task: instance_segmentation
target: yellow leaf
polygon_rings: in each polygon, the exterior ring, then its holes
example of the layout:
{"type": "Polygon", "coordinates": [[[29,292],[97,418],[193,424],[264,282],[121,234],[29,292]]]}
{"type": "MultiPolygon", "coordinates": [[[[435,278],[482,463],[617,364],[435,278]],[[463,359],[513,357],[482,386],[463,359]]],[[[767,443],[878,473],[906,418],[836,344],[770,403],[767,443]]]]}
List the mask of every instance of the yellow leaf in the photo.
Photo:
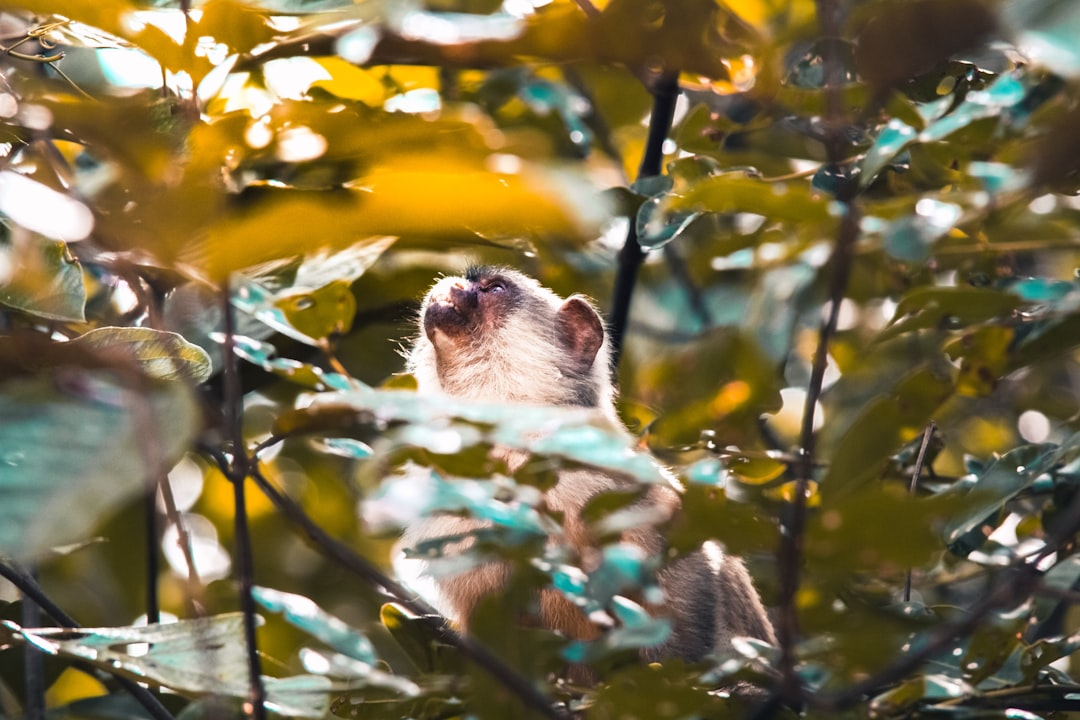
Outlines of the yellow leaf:
{"type": "Polygon", "coordinates": [[[387,96],[387,89],[373,72],[359,68],[338,57],[326,57],[314,59],[331,74],[331,79],[312,82],[312,88],[320,88],[340,98],[358,101],[372,107],[381,107],[387,96]]]}
{"type": "MultiPolygon", "coordinates": [[[[549,234],[585,238],[602,222],[600,196],[568,185],[566,178],[540,168],[521,166],[517,172],[498,172],[459,160],[398,159],[393,166],[376,167],[351,189],[334,192],[308,192],[286,189],[264,188],[260,199],[212,228],[202,259],[192,260],[217,281],[237,269],[283,257],[298,255],[324,247],[345,247],[366,237],[408,235],[455,239],[474,234],[516,237],[549,234]]],[[[515,157],[510,163],[520,165],[515,157]]]]}

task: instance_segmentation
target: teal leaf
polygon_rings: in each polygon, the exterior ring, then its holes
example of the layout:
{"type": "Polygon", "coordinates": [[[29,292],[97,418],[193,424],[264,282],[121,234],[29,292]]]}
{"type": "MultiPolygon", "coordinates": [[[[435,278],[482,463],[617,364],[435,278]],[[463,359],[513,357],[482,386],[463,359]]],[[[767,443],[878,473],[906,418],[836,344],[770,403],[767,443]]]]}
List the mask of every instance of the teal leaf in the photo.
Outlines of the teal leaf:
{"type": "MultiPolygon", "coordinates": [[[[312,399],[312,412],[327,406],[367,411],[381,424],[406,423],[420,427],[445,428],[449,422],[457,420],[479,426],[486,441],[514,449],[520,449],[539,454],[555,456],[629,476],[643,483],[667,483],[654,460],[646,454],[634,450],[630,438],[623,429],[598,411],[591,409],[473,402],[455,398],[421,395],[413,392],[362,387],[355,383],[352,391],[320,394],[312,399]]],[[[460,442],[455,441],[452,452],[461,447],[460,442]]]]}
{"type": "Polygon", "coordinates": [[[962,216],[963,211],[960,206],[923,197],[916,205],[915,214],[905,216],[889,224],[884,230],[884,247],[887,253],[897,259],[910,262],[923,262],[929,258],[935,242],[946,234],[962,216]]]}
{"type": "MultiPolygon", "coordinates": [[[[208,693],[247,699],[248,695],[248,665],[242,613],[230,613],[166,624],[78,629],[50,628],[25,629],[7,621],[2,624],[17,637],[51,655],[61,655],[87,662],[111,672],[120,671],[141,681],[163,686],[181,692],[200,694],[208,693]]],[[[288,678],[263,678],[267,693],[267,708],[288,717],[321,718],[329,711],[329,694],[332,684],[326,677],[296,676],[288,678]]]]}
{"type": "MultiPolygon", "coordinates": [[[[279,358],[275,347],[269,343],[240,335],[234,335],[234,349],[237,356],[272,373],[297,384],[318,391],[333,390],[346,390],[354,387],[356,383],[349,378],[337,373],[324,371],[316,366],[285,358],[279,358]]],[[[223,333],[211,333],[211,339],[220,343],[225,342],[223,333]]]]}
{"type": "Polygon", "coordinates": [[[102,327],[90,331],[71,342],[75,345],[84,345],[103,353],[117,353],[120,357],[133,359],[145,374],[153,378],[163,380],[180,380],[197,383],[207,380],[211,374],[211,360],[205,350],[187,341],[180,334],[141,327],[102,327]]]}
{"type": "Polygon", "coordinates": [[[984,189],[992,195],[998,195],[1017,192],[1027,187],[1031,181],[1030,171],[1003,163],[983,161],[974,161],[968,164],[967,172],[972,177],[980,181],[984,189]]]}
{"type": "Polygon", "coordinates": [[[860,181],[863,186],[869,185],[886,165],[917,138],[917,132],[914,128],[897,119],[893,118],[880,132],[874,143],[863,158],[861,165],[860,181]]]}
{"type": "Polygon", "coordinates": [[[638,242],[646,249],[656,249],[662,247],[679,236],[695,220],[700,217],[701,213],[683,210],[667,210],[663,196],[648,198],[639,208],[635,219],[638,242]]]}
{"type": "Polygon", "coordinates": [[[571,644],[562,651],[563,658],[570,662],[591,662],[618,652],[656,646],[667,640],[671,632],[671,619],[653,617],[644,607],[622,596],[615,596],[611,602],[612,613],[620,621],[620,626],[604,634],[596,640],[587,642],[579,641],[571,644]]]}
{"type": "Polygon", "coordinates": [[[164,471],[187,450],[197,430],[200,414],[196,402],[184,384],[161,384],[137,393],[118,384],[110,373],[70,370],[62,377],[21,378],[0,385],[0,496],[0,552],[17,558],[35,558],[52,547],[85,540],[99,521],[135,495],[145,491],[148,477],[164,471]],[[160,461],[160,467],[146,467],[147,455],[160,461]]]}
{"type": "Polygon", "coordinates": [[[46,240],[38,236],[25,250],[27,257],[16,259],[20,261],[9,278],[0,279],[0,304],[46,319],[70,322],[85,322],[86,291],[81,265],[63,242],[46,240]]]}
{"type": "Polygon", "coordinates": [[[1054,303],[1061,300],[1078,289],[1076,283],[1065,281],[1057,281],[1044,278],[1033,278],[1019,279],[1009,285],[1010,292],[1014,293],[1024,300],[1039,303],[1054,303]]]}
{"type": "Polygon", "coordinates": [[[252,590],[252,595],[257,602],[269,611],[281,613],[288,622],[306,632],[347,656],[368,664],[375,664],[377,658],[373,645],[361,632],[353,628],[338,618],[324,611],[312,600],[302,595],[287,593],[269,588],[256,586],[252,590]]]}
{"type": "Polygon", "coordinates": [[[536,510],[542,499],[538,490],[529,486],[520,486],[507,478],[486,481],[457,478],[448,481],[432,469],[409,464],[402,475],[384,480],[372,497],[363,503],[362,512],[366,522],[375,531],[406,527],[426,517],[439,512],[468,513],[471,517],[533,536],[544,536],[560,533],[559,526],[536,510]]]}
{"type": "Polygon", "coordinates": [[[917,136],[920,142],[933,142],[941,140],[979,120],[998,116],[1022,102],[1027,94],[1023,84],[1012,75],[1002,75],[984,90],[977,90],[969,92],[962,103],[950,113],[930,125],[917,136]]]}
{"type": "Polygon", "coordinates": [[[1027,0],[1020,2],[1014,0],[1005,4],[1002,21],[1012,32],[1015,44],[1028,60],[1064,77],[1075,77],[1080,74],[1080,48],[1075,40],[1080,36],[1080,7],[1071,0],[1027,0]]]}
{"type": "Polygon", "coordinates": [[[355,459],[365,459],[371,457],[374,453],[372,447],[366,443],[352,438],[335,438],[312,438],[312,444],[315,449],[334,455],[355,459]]]}
{"type": "Polygon", "coordinates": [[[370,664],[339,653],[326,653],[303,647],[300,652],[300,658],[305,670],[316,675],[325,675],[346,680],[347,684],[342,689],[352,689],[369,686],[385,688],[408,697],[416,697],[421,691],[417,684],[408,679],[382,671],[370,664]]]}

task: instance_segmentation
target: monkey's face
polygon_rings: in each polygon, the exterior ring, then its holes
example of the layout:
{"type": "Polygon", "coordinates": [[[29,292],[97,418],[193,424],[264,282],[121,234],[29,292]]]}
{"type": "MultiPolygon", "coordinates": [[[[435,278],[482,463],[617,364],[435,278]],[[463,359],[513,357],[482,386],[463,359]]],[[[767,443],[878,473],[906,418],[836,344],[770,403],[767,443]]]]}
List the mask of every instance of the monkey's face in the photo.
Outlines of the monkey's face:
{"type": "Polygon", "coordinates": [[[505,274],[482,270],[468,272],[465,277],[449,277],[442,280],[433,287],[426,299],[423,312],[423,329],[428,338],[437,348],[447,342],[456,344],[464,339],[474,343],[490,337],[503,326],[510,315],[519,309],[522,302],[521,287],[505,274]]]}

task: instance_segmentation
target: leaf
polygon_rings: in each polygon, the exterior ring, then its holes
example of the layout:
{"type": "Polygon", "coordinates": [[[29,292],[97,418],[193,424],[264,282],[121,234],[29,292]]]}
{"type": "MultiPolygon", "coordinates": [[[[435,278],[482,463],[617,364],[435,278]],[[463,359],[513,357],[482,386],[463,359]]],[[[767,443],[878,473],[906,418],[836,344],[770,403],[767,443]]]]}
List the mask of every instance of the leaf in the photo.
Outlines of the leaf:
{"type": "Polygon", "coordinates": [[[261,201],[213,226],[203,263],[207,272],[218,280],[232,271],[270,260],[296,255],[345,239],[351,244],[357,236],[381,240],[385,236],[415,235],[442,238],[476,234],[506,237],[553,234],[574,237],[588,237],[606,214],[598,196],[573,176],[511,161],[514,169],[506,172],[490,171],[476,164],[431,156],[421,161],[398,157],[394,165],[375,168],[354,184],[356,188],[335,193],[265,189],[261,201]]]}
{"type": "Polygon", "coordinates": [[[90,331],[72,341],[76,345],[84,345],[91,349],[105,354],[116,353],[123,359],[132,358],[147,376],[161,380],[179,380],[195,383],[205,382],[211,375],[212,369],[209,355],[200,347],[188,342],[180,334],[141,327],[101,327],[90,331]]]}
{"type": "Polygon", "coordinates": [[[953,384],[928,369],[920,368],[903,377],[889,394],[877,396],[865,404],[862,410],[842,437],[832,455],[831,462],[821,484],[823,494],[829,497],[839,497],[855,491],[880,474],[890,456],[922,432],[937,410],[953,391],[953,384]]]}
{"type": "Polygon", "coordinates": [[[979,45],[996,27],[996,16],[982,0],[911,0],[903,3],[885,3],[869,15],[869,19],[859,31],[856,43],[855,58],[860,74],[870,83],[881,90],[931,70],[934,66],[956,54],[979,45]]]}
{"type": "MultiPolygon", "coordinates": [[[[592,409],[473,402],[444,396],[426,396],[411,392],[362,388],[347,392],[323,393],[312,398],[311,412],[320,413],[332,407],[366,411],[379,423],[406,423],[412,426],[445,429],[447,420],[459,420],[482,427],[485,441],[542,455],[555,456],[629,476],[643,483],[667,483],[652,457],[633,450],[629,437],[602,414],[592,409]]],[[[436,449],[447,454],[459,451],[462,444],[461,435],[456,434],[445,444],[445,431],[442,438],[435,438],[446,446],[436,449]]],[[[290,423],[302,425],[305,410],[296,410],[290,423]]]]}
{"type": "Polygon", "coordinates": [[[1005,4],[1002,17],[1003,23],[1013,34],[1014,42],[1023,54],[1035,63],[1065,77],[1076,77],[1080,72],[1080,51],[1074,41],[1080,32],[1080,9],[1071,0],[1029,0],[1020,3],[1014,0],[1005,4]]]}
{"type": "Polygon", "coordinates": [[[792,222],[831,224],[836,221],[826,196],[813,192],[807,182],[767,182],[748,176],[741,172],[729,172],[694,183],[689,188],[670,195],[667,205],[668,209],[677,210],[724,212],[747,212],[792,222]]]}
{"type": "MultiPolygon", "coordinates": [[[[242,613],[230,613],[174,623],[138,626],[87,628],[76,630],[57,628],[20,628],[9,621],[3,624],[43,652],[68,656],[100,667],[110,672],[120,671],[142,681],[158,684],[181,692],[218,694],[241,698],[249,697],[247,654],[242,613]]],[[[267,693],[267,708],[288,717],[322,718],[328,711],[331,681],[319,676],[295,676],[287,678],[263,678],[267,693]]]]}
{"type": "Polygon", "coordinates": [[[109,372],[67,369],[52,376],[20,378],[0,384],[0,492],[6,500],[0,504],[0,552],[16,558],[33,559],[54,546],[77,542],[87,537],[98,522],[136,494],[145,492],[148,478],[170,467],[190,447],[199,423],[199,409],[185,386],[177,384],[156,385],[137,394],[119,384],[109,372]],[[161,467],[146,467],[147,454],[161,462],[161,467]]]}
{"type": "MultiPolygon", "coordinates": [[[[355,381],[339,373],[327,372],[316,366],[285,358],[276,357],[277,351],[273,345],[244,336],[236,335],[234,339],[234,349],[237,356],[289,381],[310,389],[321,391],[331,389],[344,390],[354,386],[355,381]]],[[[220,333],[213,333],[211,337],[220,342],[224,342],[224,336],[220,333]]]]}
{"type": "Polygon", "coordinates": [[[46,319],[71,322],[85,322],[86,291],[81,264],[70,253],[65,243],[35,238],[16,254],[12,276],[0,279],[0,304],[46,319]]]}
{"type": "Polygon", "coordinates": [[[369,665],[374,665],[378,659],[373,646],[367,637],[338,618],[324,611],[312,600],[304,596],[256,586],[251,592],[255,600],[269,611],[282,613],[288,622],[346,655],[369,665]]]}
{"type": "Polygon", "coordinates": [[[911,331],[934,328],[958,328],[1010,315],[1021,304],[1019,298],[1010,293],[992,289],[973,287],[918,287],[900,299],[891,324],[879,333],[876,343],[911,331]]]}
{"type": "Polygon", "coordinates": [[[951,521],[946,533],[946,539],[950,544],[983,523],[987,516],[997,512],[1004,504],[1030,485],[1041,474],[1051,467],[1060,457],[1058,446],[1047,444],[1022,445],[1010,451],[989,465],[969,492],[971,503],[965,510],[951,521]]]}

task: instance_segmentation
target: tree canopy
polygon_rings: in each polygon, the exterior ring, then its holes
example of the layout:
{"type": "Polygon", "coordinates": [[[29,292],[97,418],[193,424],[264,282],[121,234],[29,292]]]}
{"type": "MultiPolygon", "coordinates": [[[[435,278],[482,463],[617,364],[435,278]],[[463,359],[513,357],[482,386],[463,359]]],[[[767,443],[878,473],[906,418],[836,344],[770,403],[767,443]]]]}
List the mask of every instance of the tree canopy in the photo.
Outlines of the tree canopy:
{"type": "Polygon", "coordinates": [[[0,12],[0,575],[0,714],[58,718],[347,717],[682,717],[860,716],[1050,717],[1078,709],[1080,430],[1080,5],[1073,0],[463,0],[10,0],[0,12]],[[633,449],[597,415],[578,409],[481,405],[418,396],[399,355],[416,331],[416,303],[437,276],[461,271],[469,261],[513,265],[564,295],[582,291],[604,309],[618,360],[619,412],[639,443],[633,449]],[[625,511],[660,475],[655,457],[686,485],[681,515],[663,526],[671,560],[711,539],[745,559],[778,628],[778,646],[739,640],[734,657],[643,665],[636,650],[661,642],[670,628],[645,610],[657,561],[622,552],[618,532],[643,519],[625,511]],[[391,551],[402,526],[441,511],[492,521],[473,551],[432,564],[442,573],[501,556],[517,568],[506,594],[483,605],[465,637],[393,576],[391,551]],[[604,560],[587,574],[545,541],[559,524],[541,502],[558,469],[588,466],[634,479],[641,492],[604,494],[587,507],[604,560]],[[581,644],[517,622],[541,586],[565,593],[605,629],[598,640],[581,644]],[[489,452],[495,446],[527,450],[532,459],[514,473],[489,452]],[[560,675],[568,662],[587,663],[599,682],[579,685],[560,675]]]}

